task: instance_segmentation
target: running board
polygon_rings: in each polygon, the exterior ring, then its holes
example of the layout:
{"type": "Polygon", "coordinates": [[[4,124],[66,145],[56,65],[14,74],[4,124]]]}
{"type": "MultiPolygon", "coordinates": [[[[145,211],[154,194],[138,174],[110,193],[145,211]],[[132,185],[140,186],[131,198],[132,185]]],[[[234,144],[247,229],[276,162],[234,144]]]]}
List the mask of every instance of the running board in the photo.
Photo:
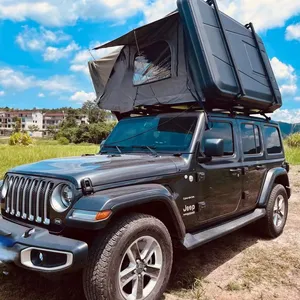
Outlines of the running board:
{"type": "Polygon", "coordinates": [[[256,209],[254,212],[247,214],[228,222],[222,224],[193,234],[187,233],[184,238],[183,245],[187,250],[191,250],[202,245],[232,232],[241,228],[262,218],[266,215],[266,209],[256,209]]]}

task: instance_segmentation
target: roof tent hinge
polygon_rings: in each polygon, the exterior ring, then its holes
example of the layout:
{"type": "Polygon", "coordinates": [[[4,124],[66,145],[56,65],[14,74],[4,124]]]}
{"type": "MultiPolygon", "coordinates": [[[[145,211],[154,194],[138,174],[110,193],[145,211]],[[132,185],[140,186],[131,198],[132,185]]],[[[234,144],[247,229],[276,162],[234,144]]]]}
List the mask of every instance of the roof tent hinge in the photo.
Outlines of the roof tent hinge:
{"type": "Polygon", "coordinates": [[[262,53],[257,36],[254,26],[252,22],[249,23],[245,25],[246,28],[251,30],[253,37],[254,40],[259,53],[259,56],[261,60],[264,70],[266,74],[269,85],[270,88],[273,95],[273,100],[270,106],[274,106],[272,105],[276,104],[276,100],[277,98],[274,85],[272,79],[271,81],[271,76],[265,60],[262,53]]]}
{"type": "Polygon", "coordinates": [[[221,33],[223,36],[226,48],[230,59],[232,64],[233,70],[235,74],[239,88],[239,92],[236,97],[239,99],[240,98],[244,96],[245,96],[245,91],[242,82],[237,65],[234,57],[232,53],[232,51],[227,35],[226,31],[224,27],[223,22],[221,18],[220,11],[217,4],[216,0],[207,0],[207,4],[211,6],[213,5],[214,7],[215,14],[220,27],[221,33]]]}

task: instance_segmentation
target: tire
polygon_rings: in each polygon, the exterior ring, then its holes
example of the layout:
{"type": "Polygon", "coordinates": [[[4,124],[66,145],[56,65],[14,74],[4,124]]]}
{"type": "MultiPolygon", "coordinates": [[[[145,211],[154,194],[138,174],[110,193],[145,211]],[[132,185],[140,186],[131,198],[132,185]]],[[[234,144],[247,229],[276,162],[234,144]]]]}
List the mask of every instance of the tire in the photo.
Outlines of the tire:
{"type": "Polygon", "coordinates": [[[267,238],[271,238],[273,239],[279,237],[283,232],[286,222],[288,214],[288,197],[285,188],[279,184],[275,184],[271,192],[266,209],[266,216],[262,220],[260,224],[262,232],[267,238]]]}
{"type": "Polygon", "coordinates": [[[142,214],[134,214],[124,217],[107,229],[107,234],[96,239],[90,251],[88,264],[83,273],[83,283],[85,295],[88,300],[125,300],[129,299],[150,300],[159,300],[162,296],[167,286],[172,268],[173,258],[172,240],[166,227],[161,221],[151,216],[142,214]],[[144,288],[141,294],[141,286],[144,288]],[[130,299],[128,295],[134,295],[130,299]],[[140,261],[136,262],[139,257],[140,261]]]}

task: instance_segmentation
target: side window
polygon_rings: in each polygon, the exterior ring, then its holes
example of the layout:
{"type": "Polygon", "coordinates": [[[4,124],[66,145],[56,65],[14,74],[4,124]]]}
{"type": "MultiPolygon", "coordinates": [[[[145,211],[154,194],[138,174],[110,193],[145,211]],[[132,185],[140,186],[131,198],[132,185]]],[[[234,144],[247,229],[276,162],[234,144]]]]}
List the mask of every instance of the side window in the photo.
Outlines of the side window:
{"type": "Polygon", "coordinates": [[[276,127],[266,126],[264,128],[264,133],[266,146],[268,154],[280,154],[282,151],[282,147],[279,132],[277,128],[276,127]]]}
{"type": "Polygon", "coordinates": [[[171,51],[168,43],[164,41],[160,41],[155,43],[140,50],[140,53],[136,55],[134,63],[134,72],[133,83],[135,86],[149,83],[166,79],[171,77],[171,51]]]}
{"type": "Polygon", "coordinates": [[[243,148],[243,153],[247,155],[251,155],[258,154],[261,152],[261,144],[260,139],[258,126],[250,124],[242,124],[241,127],[242,142],[243,148]]]}
{"type": "Polygon", "coordinates": [[[234,154],[234,148],[233,133],[233,129],[231,124],[226,122],[214,122],[210,123],[210,129],[205,132],[204,135],[202,142],[202,148],[203,146],[204,148],[205,140],[210,139],[223,139],[224,141],[224,155],[226,156],[230,156],[234,154]]]}

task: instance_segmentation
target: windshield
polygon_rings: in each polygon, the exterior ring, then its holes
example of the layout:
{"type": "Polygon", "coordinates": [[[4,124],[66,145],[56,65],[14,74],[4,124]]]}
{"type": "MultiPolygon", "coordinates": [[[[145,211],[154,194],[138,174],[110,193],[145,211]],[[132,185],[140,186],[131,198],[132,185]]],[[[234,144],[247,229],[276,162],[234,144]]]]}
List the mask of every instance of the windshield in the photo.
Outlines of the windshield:
{"type": "Polygon", "coordinates": [[[119,122],[106,141],[101,152],[142,152],[151,152],[151,149],[157,152],[188,152],[198,119],[197,116],[163,116],[155,116],[139,117],[124,119],[119,122]]]}

